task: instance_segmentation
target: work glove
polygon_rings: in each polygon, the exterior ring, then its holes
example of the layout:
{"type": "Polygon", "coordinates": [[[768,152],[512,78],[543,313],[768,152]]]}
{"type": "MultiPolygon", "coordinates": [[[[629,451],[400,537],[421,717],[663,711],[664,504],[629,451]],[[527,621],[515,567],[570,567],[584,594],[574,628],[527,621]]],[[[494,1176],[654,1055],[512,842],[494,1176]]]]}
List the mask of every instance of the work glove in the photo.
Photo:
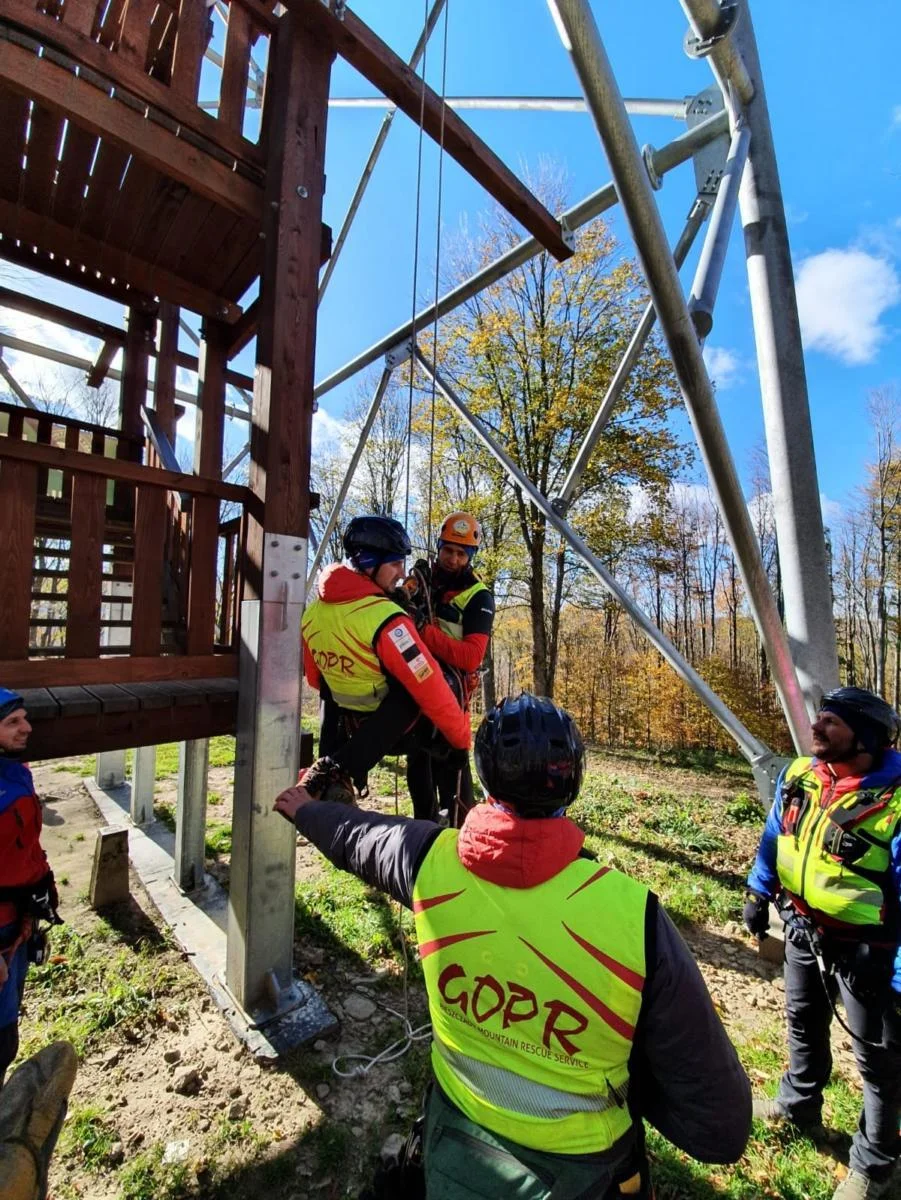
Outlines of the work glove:
{"type": "Polygon", "coordinates": [[[753,891],[747,891],[743,914],[743,920],[746,927],[751,934],[761,939],[768,937],[769,921],[769,898],[753,891]]]}

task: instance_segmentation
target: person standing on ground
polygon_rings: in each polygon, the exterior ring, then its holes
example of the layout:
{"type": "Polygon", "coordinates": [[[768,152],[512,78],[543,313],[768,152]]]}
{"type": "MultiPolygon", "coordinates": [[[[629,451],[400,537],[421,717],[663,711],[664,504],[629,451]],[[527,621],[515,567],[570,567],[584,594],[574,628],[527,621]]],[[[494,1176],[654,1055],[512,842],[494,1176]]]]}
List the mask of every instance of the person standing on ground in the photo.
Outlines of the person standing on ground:
{"type": "Polygon", "coordinates": [[[580,790],[584,764],[583,742],[570,716],[548,700],[527,694],[501,701],[482,721],[475,742],[475,767],[489,799],[469,810],[461,830],[316,801],[301,785],[281,793],[273,806],[338,867],[350,871],[413,910],[433,1030],[432,1071],[424,1134],[424,1167],[428,1200],[516,1197],[520,1200],[615,1200],[653,1197],[644,1148],[643,1118],[692,1158],[714,1163],[734,1162],[744,1151],[751,1123],[751,1087],[717,1015],[695,961],[651,891],[583,851],[584,833],[564,814],[580,790]]]}
{"type": "Polygon", "coordinates": [[[41,845],[42,812],[29,767],[22,762],[31,730],[22,696],[0,687],[0,1087],[18,1051],[18,1019],[29,961],[41,960],[39,921],[57,922],[58,894],[46,855],[41,845]]]}
{"type": "Polygon", "coordinates": [[[468,750],[471,738],[469,720],[445,680],[438,664],[420,637],[397,592],[411,547],[405,528],[393,518],[372,515],[353,518],[342,537],[347,561],[327,567],[317,579],[315,598],[302,617],[305,680],[321,695],[320,757],[301,777],[310,793],[351,802],[357,790],[365,795],[367,774],[384,756],[405,752],[410,744],[440,745],[445,749],[468,750]]]}
{"type": "MultiPolygon", "coordinates": [[[[488,650],[495,614],[494,595],[473,571],[473,560],[482,542],[482,531],[478,520],[469,512],[460,511],[449,514],[442,523],[437,540],[437,555],[433,565],[423,561],[414,568],[413,579],[420,584],[420,590],[413,598],[420,614],[419,633],[438,662],[460,673],[466,710],[479,682],[479,670],[488,650]]],[[[419,748],[407,754],[407,782],[416,818],[437,820],[439,806],[449,812],[452,824],[459,826],[473,803],[473,785],[468,753],[443,762],[419,748]]]]}
{"type": "Polygon", "coordinates": [[[901,755],[894,748],[901,726],[897,712],[873,691],[843,686],[826,694],[811,728],[813,756],[797,758],[782,772],[749,880],[743,919],[751,934],[766,936],[770,902],[775,903],[785,924],[785,994],[790,1062],[774,1099],[755,1100],[755,1115],[769,1122],[789,1124],[816,1137],[821,1131],[823,1091],[831,1076],[830,1028],[836,995],[841,998],[863,1086],[864,1105],[850,1151],[850,1172],[834,1192],[834,1200],[869,1200],[888,1195],[898,1155],[901,1104],[901,755]]]}

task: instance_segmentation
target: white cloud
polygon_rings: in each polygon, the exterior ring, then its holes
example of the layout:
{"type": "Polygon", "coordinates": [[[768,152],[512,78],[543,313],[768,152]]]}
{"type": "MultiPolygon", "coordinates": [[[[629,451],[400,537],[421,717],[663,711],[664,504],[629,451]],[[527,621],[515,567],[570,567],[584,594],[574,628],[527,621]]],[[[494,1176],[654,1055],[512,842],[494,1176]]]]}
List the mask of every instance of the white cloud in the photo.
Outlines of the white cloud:
{"type": "Polygon", "coordinates": [[[735,352],[724,347],[706,345],[703,354],[709,375],[721,391],[727,389],[740,378],[744,365],[740,357],[735,352]]]}
{"type": "Polygon", "coordinates": [[[871,362],[888,333],[881,323],[882,314],[901,300],[901,283],[893,266],[887,259],[859,249],[830,249],[803,260],[797,270],[796,287],[803,342],[807,348],[822,350],[848,366],[871,362]]]}
{"type": "Polygon", "coordinates": [[[348,429],[347,423],[333,416],[320,406],[314,414],[313,421],[312,437],[314,450],[336,453],[341,451],[348,429]]]}
{"type": "Polygon", "coordinates": [[[901,127],[901,105],[898,105],[893,108],[891,122],[893,128],[897,128],[901,127]]]}
{"type": "Polygon", "coordinates": [[[824,525],[829,526],[834,526],[840,523],[846,516],[845,509],[841,502],[830,499],[826,494],[821,492],[820,497],[821,508],[824,525]]]}

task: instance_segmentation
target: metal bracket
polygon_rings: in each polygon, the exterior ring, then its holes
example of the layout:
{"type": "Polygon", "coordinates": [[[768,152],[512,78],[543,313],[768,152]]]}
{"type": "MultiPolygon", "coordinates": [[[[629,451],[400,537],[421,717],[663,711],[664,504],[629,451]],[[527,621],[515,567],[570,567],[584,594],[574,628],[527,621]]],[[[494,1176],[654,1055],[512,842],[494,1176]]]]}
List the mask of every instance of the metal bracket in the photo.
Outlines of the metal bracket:
{"type": "Polygon", "coordinates": [[[645,144],[642,148],[642,156],[651,186],[656,192],[661,189],[663,184],[663,180],[656,170],[654,163],[654,157],[656,153],[655,147],[650,144],[645,144]]]}
{"type": "MultiPolygon", "coordinates": [[[[730,145],[730,136],[725,132],[694,153],[692,160],[695,172],[698,193],[702,196],[715,196],[725,168],[730,145]]],[[[687,127],[690,129],[708,119],[717,112],[724,109],[725,103],[720,88],[714,85],[706,89],[693,98],[687,106],[685,119],[687,127]]]]}
{"type": "Polygon", "coordinates": [[[689,57],[697,59],[707,57],[717,44],[729,36],[734,28],[741,12],[740,5],[736,3],[720,4],[720,18],[716,29],[705,38],[701,38],[690,28],[686,34],[684,41],[684,50],[689,57]]]}
{"type": "Polygon", "coordinates": [[[290,604],[303,604],[305,596],[306,539],[295,535],[283,535],[266,533],[264,541],[263,570],[263,601],[281,603],[286,607],[290,604]]]}
{"type": "Polygon", "coordinates": [[[574,252],[576,248],[576,240],[575,231],[570,228],[565,219],[561,217],[559,223],[561,231],[562,239],[567,247],[574,252]]]}
{"type": "Polygon", "coordinates": [[[389,349],[386,353],[384,359],[386,368],[393,369],[407,361],[412,357],[414,348],[412,338],[407,338],[389,349]]]}

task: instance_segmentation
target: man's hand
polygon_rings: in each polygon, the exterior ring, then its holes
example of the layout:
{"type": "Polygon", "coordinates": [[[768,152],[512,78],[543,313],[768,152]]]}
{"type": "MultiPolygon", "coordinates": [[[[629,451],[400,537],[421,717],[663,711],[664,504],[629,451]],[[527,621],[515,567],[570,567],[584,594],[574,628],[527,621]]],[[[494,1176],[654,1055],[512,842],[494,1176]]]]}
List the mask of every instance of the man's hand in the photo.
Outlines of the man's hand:
{"type": "Polygon", "coordinates": [[[297,785],[283,791],[276,799],[272,808],[293,824],[295,816],[299,809],[312,802],[314,798],[303,786],[297,785]]]}
{"type": "Polygon", "coordinates": [[[743,911],[743,922],[750,933],[762,939],[768,936],[769,924],[769,898],[749,890],[746,894],[746,900],[743,911]]]}
{"type": "Polygon", "coordinates": [[[9,977],[9,972],[6,960],[1,953],[0,956],[0,990],[1,992],[9,977]]]}

